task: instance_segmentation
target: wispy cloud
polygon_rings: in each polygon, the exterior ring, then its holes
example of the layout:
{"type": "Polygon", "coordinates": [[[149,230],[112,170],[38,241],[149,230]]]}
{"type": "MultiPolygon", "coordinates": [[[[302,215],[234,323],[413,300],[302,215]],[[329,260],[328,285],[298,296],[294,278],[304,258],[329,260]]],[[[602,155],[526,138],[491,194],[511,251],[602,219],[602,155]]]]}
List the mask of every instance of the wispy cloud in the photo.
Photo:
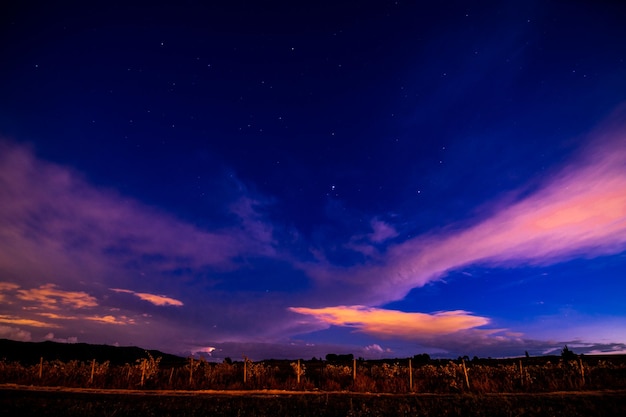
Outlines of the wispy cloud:
{"type": "Polygon", "coordinates": [[[120,293],[126,293],[131,294],[143,300],[151,303],[157,306],[183,306],[183,302],[173,298],[162,295],[158,295],[147,293],[137,292],[125,289],[110,288],[112,291],[120,293]]]}
{"type": "Polygon", "coordinates": [[[398,233],[394,227],[388,223],[385,222],[378,219],[374,219],[371,221],[371,225],[373,232],[369,236],[369,238],[372,242],[379,243],[383,242],[394,237],[398,236],[398,233]]]}
{"type": "MultiPolygon", "coordinates": [[[[191,325],[190,316],[221,314],[220,325],[212,333],[218,337],[235,333],[232,329],[254,327],[247,323],[255,312],[239,313],[228,308],[229,297],[205,295],[201,300],[196,286],[184,286],[192,282],[203,287],[214,285],[219,276],[247,267],[247,258],[282,258],[286,252],[275,251],[274,226],[264,219],[264,199],[246,192],[245,187],[231,200],[217,202],[227,214],[228,221],[221,226],[203,228],[108,189],[92,185],[79,173],[69,168],[38,159],[31,149],[21,144],[0,140],[0,272],[3,281],[0,285],[0,311],[7,324],[20,325],[43,337],[44,322],[62,338],[72,337],[78,332],[95,340],[120,340],[126,343],[181,345],[185,334],[206,334],[205,324],[191,325]],[[158,307],[175,307],[180,311],[179,323],[168,316],[165,308],[146,316],[145,306],[130,302],[129,298],[111,296],[110,287],[158,307]],[[185,300],[167,295],[167,289],[173,286],[183,290],[185,300]],[[124,333],[122,325],[140,324],[130,333],[124,333]],[[99,326],[118,325],[104,333],[99,326]],[[135,287],[146,288],[141,292],[124,289],[135,287]]],[[[242,297],[240,304],[249,306],[242,297]]]]}
{"type": "MultiPolygon", "coordinates": [[[[340,267],[326,263],[306,264],[305,268],[331,298],[333,293],[330,288],[343,288],[348,299],[371,305],[379,305],[404,297],[408,291],[440,278],[448,271],[470,264],[481,264],[513,266],[524,264],[551,264],[578,257],[592,257],[626,251],[626,129],[623,124],[610,126],[592,134],[591,145],[584,149],[576,160],[551,175],[532,191],[524,190],[509,195],[504,199],[484,206],[472,223],[453,225],[388,246],[383,256],[378,254],[363,264],[350,267],[340,267]]],[[[336,303],[340,299],[334,298],[327,303],[336,303]]]]}
{"type": "MultiPolygon", "coordinates": [[[[95,297],[81,291],[66,291],[53,284],[45,284],[36,288],[24,289],[15,283],[0,283],[0,298],[11,298],[11,308],[7,309],[8,303],[1,312],[13,311],[13,314],[0,314],[0,323],[26,327],[32,330],[41,329],[45,330],[84,327],[85,322],[94,322],[103,324],[126,325],[137,324],[135,319],[122,314],[97,314],[96,310],[101,308],[95,297]],[[45,317],[45,321],[40,319],[45,317]]],[[[23,331],[18,328],[3,326],[3,331],[8,334],[13,334],[21,340],[30,340],[31,332],[23,331]]]]}
{"type": "Polygon", "coordinates": [[[24,326],[46,328],[54,328],[59,327],[54,324],[26,318],[15,316],[4,315],[0,315],[0,323],[20,325],[24,326]]]}
{"type": "Polygon", "coordinates": [[[11,296],[10,297],[8,293],[14,292],[16,290],[20,288],[19,285],[11,283],[4,282],[0,282],[0,302],[10,304],[8,303],[12,303],[13,295],[11,296]]]}
{"type": "Polygon", "coordinates": [[[123,316],[117,316],[107,315],[105,316],[86,316],[85,319],[88,320],[102,323],[118,325],[127,325],[136,323],[134,319],[123,316]]]}
{"type": "Polygon", "coordinates": [[[84,315],[86,314],[70,316],[66,315],[60,315],[55,313],[42,312],[36,314],[51,319],[65,321],[65,320],[80,321],[85,320],[109,324],[128,325],[136,324],[136,320],[123,315],[114,316],[112,315],[106,315],[102,316],[98,315],[84,315]]]}
{"type": "Polygon", "coordinates": [[[60,290],[56,284],[45,284],[38,288],[30,289],[23,289],[17,290],[17,296],[20,300],[32,303],[47,309],[57,309],[62,307],[75,308],[81,308],[94,307],[98,305],[96,299],[85,292],[60,290]]]}
{"type": "MultiPolygon", "coordinates": [[[[545,177],[541,183],[484,206],[471,221],[445,227],[409,239],[404,229],[374,216],[368,231],[360,230],[341,249],[359,252],[352,265],[332,263],[336,258],[318,248],[318,252],[299,256],[275,235],[280,227],[265,219],[262,200],[243,194],[234,201],[221,201],[230,214],[230,225],[211,229],[202,228],[109,190],[94,186],[73,170],[40,160],[25,146],[0,141],[0,274],[0,322],[2,332],[23,339],[53,332],[60,338],[87,337],[97,340],[171,347],[182,351],[184,346],[222,346],[228,342],[244,344],[251,339],[270,343],[332,326],[343,326],[375,338],[398,339],[438,349],[445,345],[450,351],[485,352],[490,348],[519,353],[521,345],[533,342],[505,330],[487,329],[491,319],[460,310],[427,314],[385,310],[379,306],[404,297],[410,290],[443,277],[447,272],[471,264],[514,266],[525,264],[550,264],[577,257],[589,257],[626,251],[626,129],[619,125],[592,135],[591,145],[575,161],[545,177]],[[279,280],[297,278],[303,285],[294,289],[262,292],[245,288],[250,259],[277,262],[281,266],[254,278],[271,281],[280,272],[279,280]],[[236,282],[232,287],[215,285],[229,281],[236,282]],[[176,292],[167,290],[175,284],[176,292]]],[[[370,354],[379,353],[374,340],[367,342],[370,354]]],[[[300,249],[309,245],[301,235],[300,249]]]]}
{"type": "Polygon", "coordinates": [[[75,282],[88,275],[90,279],[105,279],[109,282],[117,276],[120,282],[127,281],[129,274],[138,275],[142,273],[172,274],[182,270],[233,269],[236,257],[244,255],[273,255],[272,229],[254,209],[261,203],[245,195],[237,202],[231,202],[233,217],[239,219],[239,224],[212,230],[203,229],[178,219],[173,216],[120,195],[114,191],[90,185],[81,175],[67,168],[40,160],[27,147],[0,141],[0,200],[4,201],[0,208],[0,265],[9,277],[19,277],[23,280],[36,276],[38,281],[46,278],[49,283],[64,280],[75,282]],[[120,269],[126,272],[120,276],[120,269]]]}
{"type": "Polygon", "coordinates": [[[288,310],[301,314],[311,316],[324,323],[331,325],[355,328],[357,330],[377,337],[386,338],[390,337],[411,340],[423,340],[482,326],[489,323],[489,319],[484,317],[476,316],[464,311],[455,311],[439,312],[431,314],[406,312],[389,310],[356,305],[358,306],[342,306],[319,308],[292,307],[288,310]]]}

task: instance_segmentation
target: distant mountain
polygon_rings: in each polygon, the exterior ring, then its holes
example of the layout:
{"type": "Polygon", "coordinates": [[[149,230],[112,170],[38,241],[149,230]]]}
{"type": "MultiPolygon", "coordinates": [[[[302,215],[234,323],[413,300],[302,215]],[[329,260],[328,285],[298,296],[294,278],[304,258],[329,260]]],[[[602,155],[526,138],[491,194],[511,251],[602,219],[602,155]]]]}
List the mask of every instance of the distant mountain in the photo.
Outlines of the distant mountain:
{"type": "Polygon", "coordinates": [[[23,364],[34,364],[39,362],[42,356],[45,361],[58,360],[65,362],[73,360],[84,361],[90,361],[94,359],[98,362],[110,361],[112,365],[122,365],[126,363],[132,364],[143,358],[148,358],[147,351],[156,359],[161,356],[161,365],[175,366],[185,364],[187,359],[182,357],[165,353],[155,350],[147,350],[137,347],[119,347],[107,345],[97,345],[82,343],[61,343],[49,341],[41,342],[22,342],[4,339],[0,339],[0,360],[19,362],[23,364]]]}

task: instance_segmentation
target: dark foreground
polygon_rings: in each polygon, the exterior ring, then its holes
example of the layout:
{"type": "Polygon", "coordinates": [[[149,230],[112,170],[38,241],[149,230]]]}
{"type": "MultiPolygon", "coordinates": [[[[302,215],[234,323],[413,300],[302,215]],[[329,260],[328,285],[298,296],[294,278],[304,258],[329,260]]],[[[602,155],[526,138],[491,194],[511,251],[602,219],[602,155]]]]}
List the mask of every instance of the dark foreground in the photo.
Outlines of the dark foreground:
{"type": "Polygon", "coordinates": [[[626,416],[626,391],[567,392],[532,394],[464,394],[452,395],[430,394],[367,394],[335,392],[331,393],[316,392],[312,393],[247,391],[229,392],[179,392],[147,391],[137,392],[40,389],[6,386],[0,388],[0,416],[91,416],[256,416],[260,417],[301,416],[519,416],[626,416]]]}

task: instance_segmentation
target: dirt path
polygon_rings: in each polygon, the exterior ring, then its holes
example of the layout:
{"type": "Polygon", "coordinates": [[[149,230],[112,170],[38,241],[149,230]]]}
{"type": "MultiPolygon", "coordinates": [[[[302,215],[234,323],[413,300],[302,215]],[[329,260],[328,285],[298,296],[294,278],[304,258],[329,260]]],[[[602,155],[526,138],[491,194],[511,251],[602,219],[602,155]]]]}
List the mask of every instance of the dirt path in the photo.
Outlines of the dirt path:
{"type": "Polygon", "coordinates": [[[378,393],[343,391],[299,391],[277,390],[161,390],[111,389],[85,388],[56,387],[10,384],[0,384],[0,390],[7,390],[39,392],[74,393],[113,395],[163,396],[293,396],[301,396],[348,395],[353,397],[364,396],[387,397],[404,396],[427,397],[455,397],[467,395],[474,395],[486,397],[501,396],[523,397],[528,396],[538,397],[565,396],[626,396],[626,390],[577,391],[562,391],[538,393],[474,393],[452,394],[420,393],[378,393]]]}

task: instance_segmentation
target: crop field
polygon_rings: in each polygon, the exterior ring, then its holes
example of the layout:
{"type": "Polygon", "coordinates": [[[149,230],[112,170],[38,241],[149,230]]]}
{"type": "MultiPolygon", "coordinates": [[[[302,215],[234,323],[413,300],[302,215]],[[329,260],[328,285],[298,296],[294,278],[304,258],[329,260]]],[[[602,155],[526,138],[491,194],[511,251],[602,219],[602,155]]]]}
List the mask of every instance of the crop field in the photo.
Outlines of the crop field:
{"type": "Polygon", "coordinates": [[[143,358],[130,363],[112,365],[109,361],[47,361],[42,358],[34,363],[0,361],[0,416],[268,416],[599,416],[626,415],[626,364],[622,358],[597,357],[573,358],[546,357],[503,360],[429,360],[420,362],[419,358],[378,361],[357,360],[333,362],[319,360],[303,361],[250,361],[214,363],[190,358],[166,364],[146,351],[143,358]]]}
{"type": "Polygon", "coordinates": [[[18,362],[0,361],[0,383],[49,387],[160,390],[237,390],[340,391],[401,394],[409,393],[456,394],[517,393],[537,393],[565,391],[626,390],[626,364],[623,358],[597,357],[576,357],[569,360],[557,357],[544,357],[501,360],[430,360],[420,363],[416,358],[379,361],[354,360],[334,362],[320,360],[300,361],[272,361],[254,362],[250,361],[214,363],[190,358],[166,364],[146,351],[143,358],[131,363],[113,365],[108,361],[46,361],[42,356],[38,363],[24,364],[18,362]]]}

